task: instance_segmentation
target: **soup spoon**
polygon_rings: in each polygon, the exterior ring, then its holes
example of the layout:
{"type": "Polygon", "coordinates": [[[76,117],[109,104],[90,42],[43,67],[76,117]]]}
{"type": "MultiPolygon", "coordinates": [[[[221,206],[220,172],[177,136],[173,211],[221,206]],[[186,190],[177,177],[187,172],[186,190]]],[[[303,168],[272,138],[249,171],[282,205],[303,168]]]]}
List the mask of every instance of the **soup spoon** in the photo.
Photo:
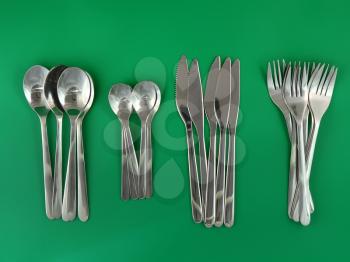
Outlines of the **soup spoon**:
{"type": "Polygon", "coordinates": [[[85,167],[84,148],[83,138],[82,125],[83,120],[86,114],[90,109],[92,105],[94,97],[94,85],[91,76],[86,72],[85,72],[89,78],[90,86],[91,91],[89,100],[83,111],[79,116],[77,122],[77,148],[78,166],[77,170],[78,174],[78,216],[81,221],[87,221],[89,216],[88,196],[87,194],[86,171],[85,167]]]}
{"type": "Polygon", "coordinates": [[[70,135],[70,142],[69,153],[66,177],[63,199],[62,212],[62,217],[64,221],[72,221],[76,216],[76,134],[78,118],[88,103],[91,91],[90,81],[88,75],[81,69],[74,67],[69,67],[63,72],[58,81],[58,98],[63,108],[69,117],[71,126],[70,135]]]}
{"type": "Polygon", "coordinates": [[[146,178],[146,191],[145,193],[147,198],[151,197],[153,192],[152,181],[152,136],[151,129],[152,121],[156,112],[158,111],[160,105],[161,99],[161,93],[159,87],[154,83],[153,87],[155,88],[156,94],[157,96],[155,104],[149,116],[146,121],[146,125],[147,129],[146,134],[147,132],[147,143],[149,147],[147,148],[148,150],[147,159],[146,163],[149,165],[147,169],[146,178]]]}
{"type": "Polygon", "coordinates": [[[139,174],[139,181],[138,186],[139,198],[144,198],[146,195],[146,189],[148,184],[152,182],[151,178],[149,177],[150,173],[148,170],[150,168],[148,162],[147,164],[149,150],[150,146],[147,137],[147,118],[152,115],[152,111],[156,104],[157,100],[157,94],[154,83],[149,81],[144,81],[137,84],[134,88],[132,94],[132,102],[133,106],[141,121],[141,142],[140,151],[139,174]]]}
{"type": "Polygon", "coordinates": [[[25,74],[23,82],[23,86],[24,92],[26,99],[31,107],[37,114],[39,118],[41,126],[42,147],[43,155],[44,182],[45,200],[45,204],[46,214],[48,218],[52,219],[52,173],[50,156],[48,140],[47,133],[47,126],[46,122],[49,111],[44,94],[44,83],[49,71],[44,67],[37,65],[30,68],[25,74]]]}
{"type": "Polygon", "coordinates": [[[114,84],[111,89],[108,97],[110,105],[113,111],[118,117],[122,125],[122,186],[121,199],[126,200],[130,198],[136,199],[138,196],[137,178],[138,176],[138,167],[136,155],[133,145],[132,137],[129,126],[129,119],[132,112],[133,111],[131,97],[131,87],[127,85],[123,84],[114,84]]]}
{"type": "Polygon", "coordinates": [[[54,114],[56,119],[56,142],[55,161],[53,181],[52,204],[52,216],[55,218],[60,218],[62,209],[62,129],[63,113],[64,111],[58,99],[57,92],[57,83],[60,76],[67,66],[61,65],[51,69],[46,78],[44,88],[44,92],[48,107],[49,107],[54,114]]]}

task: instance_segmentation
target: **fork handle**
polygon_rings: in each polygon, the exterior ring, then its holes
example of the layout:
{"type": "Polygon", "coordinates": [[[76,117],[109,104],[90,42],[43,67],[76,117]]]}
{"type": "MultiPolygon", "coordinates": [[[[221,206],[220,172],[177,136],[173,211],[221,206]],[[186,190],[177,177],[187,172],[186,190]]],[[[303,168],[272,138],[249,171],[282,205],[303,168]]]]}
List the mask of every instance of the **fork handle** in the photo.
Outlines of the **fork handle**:
{"type": "Polygon", "coordinates": [[[226,129],[221,127],[220,128],[220,137],[219,150],[218,161],[217,174],[216,195],[216,219],[215,224],[218,228],[219,227],[223,224],[224,214],[224,195],[225,173],[225,167],[226,145],[226,129]]]}
{"type": "Polygon", "coordinates": [[[188,148],[189,173],[190,190],[191,194],[191,204],[193,220],[197,223],[201,222],[203,218],[202,209],[201,197],[199,180],[197,170],[196,156],[195,153],[193,137],[192,124],[188,124],[186,129],[186,133],[188,148]]]}
{"type": "Polygon", "coordinates": [[[308,198],[308,193],[307,180],[305,160],[305,149],[304,142],[303,127],[301,122],[297,124],[297,129],[298,157],[298,165],[299,177],[298,185],[299,189],[298,190],[300,194],[299,202],[300,220],[300,221],[304,226],[309,225],[310,221],[310,214],[308,198]]]}

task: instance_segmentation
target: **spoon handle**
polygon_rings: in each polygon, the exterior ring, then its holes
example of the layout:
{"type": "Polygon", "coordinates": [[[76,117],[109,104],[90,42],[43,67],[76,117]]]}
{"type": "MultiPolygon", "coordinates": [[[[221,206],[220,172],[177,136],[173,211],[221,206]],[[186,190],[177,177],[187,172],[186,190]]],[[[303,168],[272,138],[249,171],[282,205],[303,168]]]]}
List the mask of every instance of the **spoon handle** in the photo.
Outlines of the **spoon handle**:
{"type": "Polygon", "coordinates": [[[133,145],[133,141],[129,126],[128,123],[125,127],[125,144],[126,148],[127,158],[128,175],[129,183],[130,196],[133,200],[138,198],[138,183],[137,185],[139,175],[138,174],[138,164],[136,155],[135,150],[133,145]]]}
{"type": "Polygon", "coordinates": [[[46,114],[45,116],[41,116],[39,117],[41,126],[42,148],[43,154],[43,158],[44,180],[45,202],[45,204],[46,214],[49,219],[53,219],[52,212],[52,175],[51,162],[49,148],[47,131],[46,118],[46,114]]]}
{"type": "Polygon", "coordinates": [[[145,121],[143,121],[141,125],[141,139],[140,154],[139,173],[139,188],[138,186],[139,198],[141,199],[145,198],[146,192],[145,193],[146,185],[146,175],[147,165],[146,167],[147,161],[147,131],[146,133],[147,127],[145,121]]]}
{"type": "Polygon", "coordinates": [[[56,116],[57,129],[56,142],[55,163],[53,182],[53,187],[52,208],[52,214],[54,218],[60,218],[62,213],[62,121],[63,117],[61,116],[56,116]]]}
{"type": "Polygon", "coordinates": [[[150,198],[151,197],[153,192],[152,179],[152,142],[151,125],[151,121],[150,119],[146,125],[147,126],[146,135],[147,133],[146,142],[147,158],[146,165],[146,198],[150,198]]]}
{"type": "Polygon", "coordinates": [[[124,200],[128,200],[130,196],[129,187],[129,170],[127,162],[127,145],[125,128],[126,127],[122,126],[122,151],[122,165],[121,184],[121,199],[124,200]]]}
{"type": "Polygon", "coordinates": [[[70,221],[75,219],[76,215],[76,136],[77,122],[75,118],[71,118],[70,121],[71,126],[70,135],[70,144],[68,161],[66,178],[64,191],[62,211],[62,219],[65,221],[70,221]]]}
{"type": "Polygon", "coordinates": [[[87,221],[89,216],[89,210],[87,190],[86,174],[85,163],[84,152],[84,148],[82,128],[82,118],[77,119],[77,149],[78,167],[77,172],[78,170],[78,216],[81,221],[87,221]]]}

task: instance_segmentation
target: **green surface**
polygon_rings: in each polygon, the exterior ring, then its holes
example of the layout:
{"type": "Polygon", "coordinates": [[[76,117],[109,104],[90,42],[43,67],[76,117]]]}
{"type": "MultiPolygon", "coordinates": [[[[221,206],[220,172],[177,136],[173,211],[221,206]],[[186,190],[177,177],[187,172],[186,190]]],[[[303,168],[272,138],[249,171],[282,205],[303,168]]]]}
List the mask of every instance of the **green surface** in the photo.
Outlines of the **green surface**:
{"type": "MultiPolygon", "coordinates": [[[[123,1],[21,1],[12,1],[0,3],[0,54],[1,112],[0,151],[1,167],[0,198],[0,261],[180,261],[191,259],[195,261],[284,261],[328,261],[332,258],[342,261],[349,261],[350,206],[348,190],[350,179],[348,162],[350,142],[347,138],[350,126],[347,121],[350,92],[349,63],[350,59],[349,12],[350,4],[346,1],[211,1],[123,1]],[[236,225],[231,229],[222,228],[209,230],[192,222],[190,209],[186,146],[183,125],[176,111],[174,99],[174,73],[176,63],[182,54],[199,59],[203,78],[216,55],[241,58],[241,118],[238,130],[238,145],[236,225]],[[81,67],[90,72],[95,82],[95,102],[85,120],[84,131],[91,214],[88,223],[50,221],[45,217],[39,120],[27,104],[22,89],[22,79],[25,72],[32,65],[39,64],[49,67],[62,63],[81,67]],[[311,226],[305,228],[287,219],[286,205],[289,147],[286,129],[281,115],[269,98],[265,82],[266,61],[276,58],[327,62],[339,66],[339,72],[332,103],[321,126],[313,167],[311,185],[316,207],[311,226]],[[154,151],[155,195],[151,200],[122,202],[120,198],[120,126],[108,105],[107,95],[112,84],[118,82],[133,84],[144,79],[154,80],[161,86],[163,102],[153,124],[154,151]]],[[[64,132],[64,152],[67,156],[69,127],[66,120],[64,132]]],[[[134,139],[139,137],[137,116],[132,118],[134,139]]],[[[55,136],[54,120],[51,115],[50,128],[52,150],[55,136]]]]}

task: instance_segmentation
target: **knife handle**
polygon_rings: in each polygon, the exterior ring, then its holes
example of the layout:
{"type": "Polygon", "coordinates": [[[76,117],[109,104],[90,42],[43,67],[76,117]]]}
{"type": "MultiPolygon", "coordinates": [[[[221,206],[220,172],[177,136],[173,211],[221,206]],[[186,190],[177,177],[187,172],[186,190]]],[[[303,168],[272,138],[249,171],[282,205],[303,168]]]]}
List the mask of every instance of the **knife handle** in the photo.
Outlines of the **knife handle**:
{"type": "Polygon", "coordinates": [[[210,144],[208,160],[208,171],[207,188],[206,207],[205,220],[205,224],[207,227],[211,227],[215,222],[215,202],[216,204],[215,195],[215,187],[216,165],[216,123],[215,123],[210,126],[210,144]]]}
{"type": "Polygon", "coordinates": [[[193,220],[197,223],[200,223],[202,220],[202,205],[201,200],[200,187],[197,170],[196,158],[194,146],[192,127],[192,124],[191,124],[187,126],[186,131],[187,140],[188,148],[189,173],[190,188],[191,196],[191,204],[193,220]]]}
{"type": "Polygon", "coordinates": [[[230,130],[228,155],[227,166],[226,178],[225,193],[225,212],[224,223],[226,227],[232,227],[234,223],[235,191],[235,134],[234,130],[230,130]]]}
{"type": "Polygon", "coordinates": [[[216,218],[215,225],[218,227],[222,226],[224,218],[224,195],[225,173],[225,167],[226,145],[226,129],[221,127],[220,128],[220,137],[218,162],[217,173],[216,195],[216,218]]]}

